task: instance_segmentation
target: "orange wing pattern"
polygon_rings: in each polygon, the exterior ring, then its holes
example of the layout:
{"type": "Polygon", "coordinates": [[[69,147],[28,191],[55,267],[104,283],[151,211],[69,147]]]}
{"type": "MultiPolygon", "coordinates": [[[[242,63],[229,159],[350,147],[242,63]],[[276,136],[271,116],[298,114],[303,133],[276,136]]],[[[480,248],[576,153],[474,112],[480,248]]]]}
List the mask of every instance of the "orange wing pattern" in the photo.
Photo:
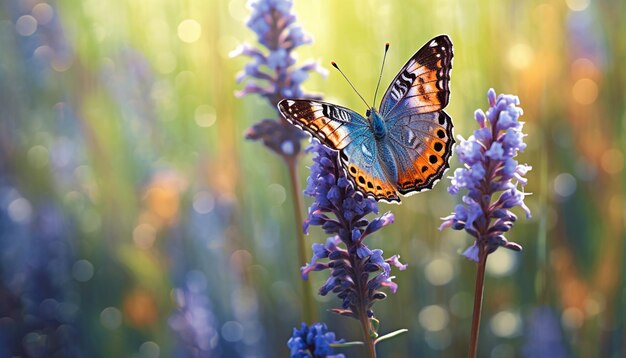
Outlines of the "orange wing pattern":
{"type": "Polygon", "coordinates": [[[347,108],[324,102],[318,101],[298,99],[284,99],[278,103],[278,108],[281,113],[288,121],[309,133],[323,144],[332,149],[339,150],[347,146],[355,135],[369,129],[369,124],[364,118],[355,112],[347,108]]]}
{"type": "Polygon", "coordinates": [[[428,113],[443,109],[449,102],[449,85],[453,54],[452,42],[447,35],[441,35],[431,40],[413,55],[394,79],[382,99],[380,113],[388,119],[409,114],[422,113],[428,113]]]}
{"type": "Polygon", "coordinates": [[[415,115],[402,118],[395,123],[388,142],[397,164],[397,181],[395,185],[400,193],[407,196],[426,190],[431,189],[449,167],[449,163],[454,143],[452,131],[453,125],[450,117],[443,111],[415,115]]]}

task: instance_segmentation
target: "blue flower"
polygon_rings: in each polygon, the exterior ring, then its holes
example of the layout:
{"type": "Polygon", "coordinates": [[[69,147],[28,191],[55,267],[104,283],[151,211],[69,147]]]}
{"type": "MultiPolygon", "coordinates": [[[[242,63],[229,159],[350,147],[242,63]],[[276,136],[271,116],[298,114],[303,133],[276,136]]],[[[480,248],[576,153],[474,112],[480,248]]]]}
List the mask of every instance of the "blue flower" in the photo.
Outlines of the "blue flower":
{"type": "Polygon", "coordinates": [[[371,234],[394,222],[394,215],[388,212],[370,221],[365,217],[369,214],[378,212],[376,201],[364,197],[354,189],[347,179],[344,171],[338,163],[337,153],[319,144],[313,144],[308,150],[315,153],[305,194],[316,199],[309,208],[308,218],[303,225],[307,232],[310,225],[321,226],[326,233],[331,235],[324,244],[314,244],[312,261],[301,269],[302,277],[307,280],[310,272],[329,269],[331,273],[325,284],[320,288],[319,293],[325,295],[332,292],[342,299],[342,308],[333,310],[338,313],[356,318],[363,314],[373,318],[372,306],[375,300],[385,298],[386,294],[378,290],[382,287],[388,287],[394,294],[397,288],[391,275],[391,265],[403,270],[407,267],[399,262],[399,256],[393,256],[389,259],[384,259],[382,250],[377,249],[371,250],[364,244],[364,240],[371,234]]]}
{"type": "Polygon", "coordinates": [[[344,354],[334,354],[333,349],[330,344],[344,343],[345,339],[337,340],[334,333],[329,331],[325,323],[315,323],[310,326],[303,323],[300,330],[293,328],[293,333],[287,344],[290,350],[290,358],[303,358],[308,357],[319,358],[324,357],[333,358],[343,358],[344,354]]]}
{"type": "Polygon", "coordinates": [[[540,357],[563,358],[571,356],[566,348],[566,342],[561,331],[560,321],[558,316],[554,310],[548,306],[540,306],[535,308],[531,311],[527,320],[527,327],[525,336],[525,342],[521,352],[523,357],[540,357]]]}
{"type": "Polygon", "coordinates": [[[477,262],[481,244],[485,247],[488,253],[495,251],[500,246],[517,251],[523,249],[520,245],[510,242],[505,238],[504,233],[510,230],[517,218],[509,209],[516,207],[522,208],[529,219],[531,212],[524,202],[525,194],[522,187],[528,182],[524,176],[533,168],[524,164],[519,164],[514,158],[527,147],[523,140],[525,136],[522,131],[523,122],[518,121],[523,112],[519,106],[519,98],[511,95],[497,95],[491,88],[487,94],[490,107],[485,114],[482,110],[475,111],[475,118],[480,128],[476,130],[467,140],[462,139],[456,152],[463,167],[456,170],[447,191],[452,195],[458,195],[463,189],[466,193],[462,199],[463,203],[456,206],[454,212],[445,219],[439,230],[449,227],[455,230],[464,230],[476,238],[474,245],[466,250],[463,255],[477,262]]]}
{"type": "MultiPolygon", "coordinates": [[[[231,53],[231,57],[238,56],[248,56],[251,60],[237,76],[237,82],[246,81],[243,89],[236,95],[241,96],[252,94],[258,94],[267,99],[274,109],[280,100],[287,97],[310,98],[320,98],[305,94],[299,86],[308,78],[309,72],[317,72],[325,76],[326,71],[315,62],[310,61],[299,66],[295,66],[296,60],[292,53],[295,48],[305,44],[311,43],[311,40],[295,22],[297,18],[291,13],[292,1],[288,0],[257,0],[250,2],[252,13],[247,23],[248,27],[256,33],[258,41],[265,49],[256,48],[246,44],[242,45],[231,53]]],[[[284,157],[295,158],[301,151],[300,141],[306,137],[302,131],[287,123],[281,115],[277,120],[271,119],[265,119],[249,128],[245,134],[246,138],[252,140],[260,140],[271,150],[284,157]]]]}

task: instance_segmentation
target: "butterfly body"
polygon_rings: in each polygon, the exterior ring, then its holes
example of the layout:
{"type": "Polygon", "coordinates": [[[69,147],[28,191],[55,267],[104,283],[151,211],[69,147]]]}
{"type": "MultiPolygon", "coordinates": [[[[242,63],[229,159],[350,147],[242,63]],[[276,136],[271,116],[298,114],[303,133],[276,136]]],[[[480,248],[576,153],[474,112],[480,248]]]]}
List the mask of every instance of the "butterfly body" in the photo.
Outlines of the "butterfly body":
{"type": "Polygon", "coordinates": [[[371,108],[368,112],[369,113],[368,118],[373,134],[376,140],[382,140],[386,136],[387,132],[387,128],[383,118],[378,113],[375,108],[371,108]]]}
{"type": "Polygon", "coordinates": [[[339,152],[339,160],[354,186],[365,195],[388,202],[400,202],[399,194],[406,196],[432,188],[448,167],[454,141],[452,134],[452,121],[443,109],[449,101],[449,83],[452,58],[452,43],[445,34],[431,40],[419,50],[400,71],[383,96],[379,110],[373,107],[367,110],[365,118],[350,109],[321,101],[298,99],[286,99],[279,102],[278,109],[288,121],[303,129],[329,148],[339,152]]]}

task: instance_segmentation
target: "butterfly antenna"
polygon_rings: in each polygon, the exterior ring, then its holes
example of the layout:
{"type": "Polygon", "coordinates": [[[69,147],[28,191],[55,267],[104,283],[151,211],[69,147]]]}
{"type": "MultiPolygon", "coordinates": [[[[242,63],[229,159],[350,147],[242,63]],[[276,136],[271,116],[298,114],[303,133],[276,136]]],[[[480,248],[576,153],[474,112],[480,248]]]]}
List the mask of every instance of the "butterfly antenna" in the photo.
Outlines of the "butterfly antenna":
{"type": "Polygon", "coordinates": [[[350,85],[352,88],[362,100],[364,102],[368,109],[372,107],[371,106],[367,104],[367,103],[364,99],[356,89],[349,79],[346,76],[334,61],[331,62],[331,63],[333,67],[335,67],[342,75],[350,85]]]}
{"type": "Polygon", "coordinates": [[[378,81],[375,92],[373,103],[376,104],[376,100],[377,94],[381,80],[384,67],[387,53],[389,48],[389,43],[388,41],[385,45],[384,55],[382,64],[378,81]]]}

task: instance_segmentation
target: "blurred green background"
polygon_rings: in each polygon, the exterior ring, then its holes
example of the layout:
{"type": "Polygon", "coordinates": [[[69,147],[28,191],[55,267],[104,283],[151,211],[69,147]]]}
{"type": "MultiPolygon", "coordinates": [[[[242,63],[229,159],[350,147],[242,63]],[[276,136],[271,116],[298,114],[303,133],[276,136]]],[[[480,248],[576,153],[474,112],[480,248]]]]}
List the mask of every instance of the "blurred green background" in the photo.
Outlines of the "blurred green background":
{"type": "MultiPolygon", "coordinates": [[[[243,140],[243,131],[261,118],[274,118],[277,112],[258,97],[235,98],[235,76],[247,60],[228,56],[240,43],[256,41],[244,22],[251,13],[244,0],[184,1],[4,0],[0,6],[0,356],[205,357],[271,357],[287,355],[286,341],[300,321],[299,275],[288,173],[280,159],[260,144],[243,140]]],[[[296,1],[294,9],[300,24],[315,42],[296,51],[300,60],[314,58],[325,66],[334,59],[368,100],[373,96],[385,41],[391,43],[382,85],[386,86],[400,67],[425,41],[442,32],[451,35],[455,53],[448,112],[454,120],[456,133],[467,138],[474,129],[473,110],[487,107],[487,89],[520,96],[528,148],[518,159],[533,166],[526,189],[533,218],[527,221],[522,216],[507,238],[524,246],[522,253],[499,250],[489,258],[479,355],[486,357],[534,356],[623,357],[626,353],[626,335],[624,155],[626,139],[626,2],[605,0],[491,1],[296,1]]],[[[402,206],[380,204],[380,211],[394,211],[396,222],[369,239],[369,246],[400,254],[410,268],[397,274],[398,292],[374,307],[383,333],[406,327],[410,332],[379,345],[382,357],[457,357],[467,354],[475,265],[458,254],[472,243],[465,233],[436,229],[455,204],[444,179],[434,190],[405,200],[402,206]]],[[[314,75],[303,85],[306,91],[322,94],[325,99],[364,112],[361,101],[334,70],[326,78],[314,75]]],[[[326,312],[340,303],[336,297],[315,297],[321,319],[342,338],[360,340],[358,322],[326,312]]],[[[304,185],[310,156],[301,159],[300,181],[304,185]]],[[[307,238],[310,244],[326,239],[317,228],[307,238]]],[[[325,272],[311,274],[315,289],[325,281],[325,272]]],[[[348,356],[360,356],[359,347],[343,350],[348,356]]]]}

